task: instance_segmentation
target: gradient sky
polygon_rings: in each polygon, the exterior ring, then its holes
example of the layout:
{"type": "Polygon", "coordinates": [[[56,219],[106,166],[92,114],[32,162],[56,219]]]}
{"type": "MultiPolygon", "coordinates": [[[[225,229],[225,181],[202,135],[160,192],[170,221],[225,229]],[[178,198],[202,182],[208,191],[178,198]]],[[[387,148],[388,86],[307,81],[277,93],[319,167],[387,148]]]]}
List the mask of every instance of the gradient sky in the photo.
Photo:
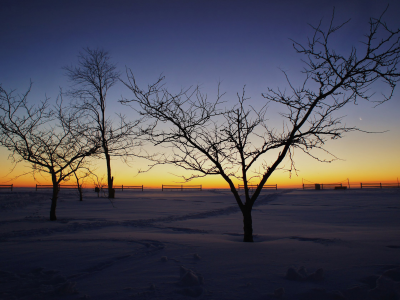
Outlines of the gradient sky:
{"type": "MultiPolygon", "coordinates": [[[[235,101],[235,95],[246,85],[247,95],[256,103],[261,105],[264,101],[260,94],[270,88],[287,87],[281,68],[287,72],[294,83],[302,82],[300,57],[293,50],[290,38],[303,43],[312,32],[307,24],[317,24],[322,19],[325,25],[329,22],[334,6],[337,23],[351,18],[351,23],[338,33],[333,47],[341,51],[348,51],[352,45],[358,45],[367,31],[369,17],[376,17],[389,5],[385,18],[389,26],[399,27],[400,0],[377,1],[373,0],[343,1],[312,0],[304,1],[294,0],[270,1],[200,0],[84,1],[36,1],[0,0],[0,82],[5,89],[24,92],[32,79],[34,84],[30,98],[32,102],[41,100],[46,95],[55,101],[60,87],[67,89],[69,84],[61,67],[77,63],[77,53],[84,47],[101,47],[109,52],[120,71],[124,72],[126,66],[132,69],[140,84],[145,85],[152,82],[163,72],[168,86],[172,90],[199,84],[210,99],[215,96],[218,82],[222,81],[221,90],[227,93],[224,100],[235,101]]],[[[371,181],[395,181],[400,175],[400,93],[399,86],[391,102],[373,109],[373,103],[361,103],[357,106],[348,106],[342,111],[348,126],[357,126],[368,131],[388,131],[380,134],[349,133],[342,140],[329,142],[326,147],[342,160],[327,164],[318,163],[300,153],[296,154],[296,165],[300,172],[290,180],[287,173],[280,171],[273,175],[270,182],[282,185],[300,185],[303,179],[312,182],[338,182],[350,178],[350,182],[371,181]]],[[[163,166],[135,177],[137,169],[146,165],[144,161],[134,160],[129,167],[117,160],[112,163],[116,184],[144,184],[148,186],[159,186],[180,180],[170,174],[182,174],[180,169],[163,166]]],[[[117,102],[122,96],[130,98],[129,91],[120,84],[114,87],[107,100],[110,113],[122,112],[134,119],[134,114],[117,102]]],[[[5,183],[28,168],[21,167],[8,174],[13,164],[7,158],[9,153],[1,147],[0,152],[1,166],[0,183],[5,183]]],[[[201,183],[206,187],[225,186],[221,178],[213,177],[192,182],[201,183]]],[[[18,185],[35,185],[31,175],[10,181],[18,185]]],[[[105,173],[104,163],[99,161],[97,171],[99,175],[105,173]]],[[[269,120],[274,123],[277,114],[272,110],[269,120]]],[[[37,178],[41,184],[48,182],[46,178],[37,178]]]]}

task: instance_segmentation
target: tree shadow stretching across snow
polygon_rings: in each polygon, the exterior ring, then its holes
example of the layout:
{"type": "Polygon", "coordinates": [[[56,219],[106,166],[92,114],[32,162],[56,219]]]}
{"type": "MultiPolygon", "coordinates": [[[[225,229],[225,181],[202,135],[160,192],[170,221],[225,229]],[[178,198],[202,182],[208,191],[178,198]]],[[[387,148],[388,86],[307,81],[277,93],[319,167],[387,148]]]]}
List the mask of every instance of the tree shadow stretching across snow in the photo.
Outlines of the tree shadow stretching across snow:
{"type": "MultiPolygon", "coordinates": [[[[48,227],[49,221],[45,218],[28,218],[17,220],[4,221],[0,224],[3,225],[12,222],[32,222],[36,224],[44,223],[45,227],[41,228],[19,230],[15,230],[11,232],[0,233],[0,241],[4,241],[11,238],[28,237],[46,236],[58,233],[71,233],[90,230],[97,230],[108,227],[117,226],[141,228],[160,228],[160,225],[155,223],[164,223],[197,219],[202,219],[216,217],[223,215],[227,215],[239,212],[239,208],[236,204],[227,207],[200,212],[191,213],[183,215],[172,215],[164,217],[149,219],[134,220],[114,221],[98,218],[90,218],[82,220],[77,220],[69,218],[61,218],[56,222],[61,226],[55,227],[48,227]]],[[[263,196],[255,203],[255,206],[264,205],[269,203],[277,198],[280,194],[289,192],[288,191],[284,191],[263,196]]],[[[175,230],[184,231],[192,233],[207,233],[207,231],[185,228],[175,229],[171,227],[165,227],[175,230]]]]}

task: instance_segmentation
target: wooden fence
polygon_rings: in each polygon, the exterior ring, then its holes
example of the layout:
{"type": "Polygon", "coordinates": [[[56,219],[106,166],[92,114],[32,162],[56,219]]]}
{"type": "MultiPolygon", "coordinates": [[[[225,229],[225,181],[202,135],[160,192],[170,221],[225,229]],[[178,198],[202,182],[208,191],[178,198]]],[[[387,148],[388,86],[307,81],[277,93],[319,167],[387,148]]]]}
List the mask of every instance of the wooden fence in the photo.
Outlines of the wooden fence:
{"type": "Polygon", "coordinates": [[[360,187],[361,189],[366,188],[381,188],[379,189],[386,188],[400,188],[400,184],[398,183],[360,183],[360,187]]]}
{"type": "MultiPolygon", "coordinates": [[[[277,184],[273,185],[264,185],[262,189],[276,189],[277,191],[277,184]]],[[[255,189],[259,186],[257,185],[247,185],[248,189],[251,190],[255,189]]],[[[238,190],[243,189],[244,189],[244,185],[240,185],[239,183],[238,188],[238,190]]]]}
{"type": "Polygon", "coordinates": [[[13,190],[13,184],[9,185],[0,185],[0,189],[11,189],[12,192],[13,190]]]}
{"type": "MultiPolygon", "coordinates": [[[[121,189],[121,191],[130,189],[139,189],[143,191],[144,190],[144,186],[143,185],[137,186],[118,185],[113,186],[114,189],[121,189]]],[[[108,186],[101,186],[101,190],[107,190],[108,188],[108,186]]]]}
{"type": "Polygon", "coordinates": [[[202,185],[162,185],[162,191],[170,189],[180,190],[183,191],[185,189],[191,189],[202,190],[202,185]]]}
{"type": "MultiPolygon", "coordinates": [[[[53,188],[53,185],[40,185],[36,184],[36,191],[39,189],[46,189],[53,188]]],[[[60,189],[60,186],[59,187],[60,189]]]]}
{"type": "Polygon", "coordinates": [[[333,188],[334,189],[346,189],[347,187],[342,185],[342,183],[325,184],[321,184],[315,183],[317,184],[303,184],[303,190],[306,189],[313,189],[317,190],[324,189],[325,186],[325,189],[333,188]]]}
{"type": "MultiPolygon", "coordinates": [[[[63,185],[59,184],[58,187],[59,190],[63,188],[64,189],[71,189],[76,188],[77,190],[78,186],[79,185],[63,185]]],[[[40,185],[36,184],[36,192],[39,189],[52,189],[53,187],[53,185],[40,185]]]]}
{"type": "MultiPolygon", "coordinates": [[[[79,185],[59,185],[59,189],[64,188],[69,189],[76,188],[77,190],[78,186],[79,185]]],[[[81,186],[80,186],[81,188],[83,187],[81,186]]]]}

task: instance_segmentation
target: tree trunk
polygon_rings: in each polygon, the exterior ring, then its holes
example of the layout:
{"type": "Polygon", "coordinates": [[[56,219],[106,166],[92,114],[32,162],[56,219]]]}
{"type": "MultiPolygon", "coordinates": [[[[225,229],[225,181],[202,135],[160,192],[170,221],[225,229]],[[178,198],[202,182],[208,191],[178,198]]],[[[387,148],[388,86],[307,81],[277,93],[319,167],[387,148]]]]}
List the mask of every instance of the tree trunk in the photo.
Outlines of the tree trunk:
{"type": "Polygon", "coordinates": [[[115,192],[113,188],[113,178],[111,172],[111,168],[110,155],[108,154],[108,150],[109,149],[105,150],[105,154],[107,165],[107,172],[108,190],[108,198],[115,198],[115,192]]]}
{"type": "Polygon", "coordinates": [[[244,225],[243,230],[244,228],[244,236],[243,241],[246,242],[253,242],[253,231],[252,224],[251,207],[250,209],[246,208],[244,208],[242,212],[243,216],[243,221],[244,225]]]}
{"type": "Polygon", "coordinates": [[[82,188],[82,187],[78,185],[78,188],[80,200],[78,201],[83,201],[82,188]]]}
{"type": "Polygon", "coordinates": [[[53,192],[51,202],[50,216],[50,220],[53,221],[57,220],[56,213],[56,209],[58,196],[59,188],[58,182],[54,182],[53,180],[53,192]]]}
{"type": "Polygon", "coordinates": [[[73,173],[76,179],[78,192],[79,192],[79,196],[80,200],[78,201],[83,201],[82,188],[81,183],[80,185],[78,174],[77,176],[76,171],[73,172],[73,173]]]}

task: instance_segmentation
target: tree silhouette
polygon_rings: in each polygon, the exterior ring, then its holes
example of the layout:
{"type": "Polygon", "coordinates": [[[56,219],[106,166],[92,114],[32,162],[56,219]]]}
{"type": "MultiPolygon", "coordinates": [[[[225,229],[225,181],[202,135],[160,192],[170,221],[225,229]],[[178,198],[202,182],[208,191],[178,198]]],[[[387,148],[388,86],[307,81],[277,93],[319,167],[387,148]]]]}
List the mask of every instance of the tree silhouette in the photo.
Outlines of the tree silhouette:
{"type": "Polygon", "coordinates": [[[0,144],[10,150],[15,163],[26,161],[32,164],[32,173],[42,172],[50,174],[53,187],[50,215],[50,220],[56,220],[56,208],[60,183],[68,178],[83,166],[86,158],[96,154],[100,148],[98,140],[91,137],[89,124],[81,122],[82,118],[79,111],[63,106],[62,95],[54,108],[50,108],[48,97],[37,106],[30,105],[27,100],[31,87],[22,95],[15,95],[15,91],[8,92],[0,86],[0,144]]]}
{"type": "Polygon", "coordinates": [[[195,172],[188,180],[207,175],[221,175],[228,184],[243,215],[244,227],[244,242],[253,242],[252,218],[251,214],[252,208],[264,185],[285,158],[291,161],[290,171],[294,170],[293,150],[298,149],[316,159],[322,160],[312,152],[316,148],[330,153],[323,147],[327,139],[341,138],[344,133],[360,129],[341,124],[342,117],[336,117],[335,113],[350,103],[356,103],[358,99],[370,100],[373,94],[371,90],[375,82],[380,81],[388,85],[388,89],[379,103],[385,102],[391,98],[400,75],[397,69],[400,50],[400,30],[391,30],[382,19],[383,14],[377,19],[371,18],[369,22],[369,30],[360,48],[353,46],[349,55],[343,55],[333,49],[330,43],[332,36],[348,22],[335,27],[333,14],[329,27],[324,31],[320,24],[313,28],[314,33],[306,45],[293,41],[294,51],[305,56],[304,81],[300,87],[295,88],[285,73],[291,92],[271,89],[261,95],[268,101],[276,103],[286,109],[281,114],[285,121],[282,130],[268,127],[266,123],[267,106],[257,110],[248,105],[244,92],[238,95],[238,103],[230,109],[222,108],[220,92],[214,101],[210,101],[197,88],[184,90],[172,94],[163,84],[163,76],[143,90],[139,87],[132,72],[128,69],[126,85],[133,93],[133,99],[121,99],[122,104],[139,103],[141,115],[156,121],[144,131],[149,141],[156,145],[169,145],[172,149],[174,155],[160,155],[154,163],[170,163],[195,172]],[[265,157],[268,152],[276,157],[269,163],[264,163],[261,172],[255,170],[256,162],[265,157]],[[232,180],[234,177],[244,182],[244,199],[242,199],[232,180]],[[255,175],[259,181],[254,193],[250,194],[249,181],[254,180],[255,175]]]}
{"type": "Polygon", "coordinates": [[[107,95],[109,91],[119,80],[119,74],[116,70],[116,65],[111,62],[108,52],[102,49],[95,49],[85,48],[78,56],[78,63],[76,67],[72,66],[64,67],[67,76],[72,84],[71,88],[68,93],[76,99],[76,103],[75,107],[83,111],[85,116],[93,122],[96,135],[100,141],[101,145],[106,161],[107,171],[108,193],[108,198],[114,198],[114,193],[113,184],[114,178],[111,171],[111,156],[118,156],[126,158],[131,150],[137,146],[132,137],[134,129],[139,123],[139,121],[127,122],[124,116],[119,115],[119,122],[116,126],[107,115],[107,95]]]}

